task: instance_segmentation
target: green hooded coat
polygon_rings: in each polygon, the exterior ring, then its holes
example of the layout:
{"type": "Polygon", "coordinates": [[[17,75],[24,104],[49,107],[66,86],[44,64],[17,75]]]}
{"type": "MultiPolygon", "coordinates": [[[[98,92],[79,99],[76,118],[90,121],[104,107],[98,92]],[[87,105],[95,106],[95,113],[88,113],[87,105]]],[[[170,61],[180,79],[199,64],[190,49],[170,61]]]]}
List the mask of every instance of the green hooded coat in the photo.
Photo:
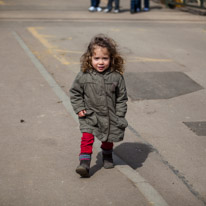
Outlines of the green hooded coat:
{"type": "Polygon", "coordinates": [[[127,106],[126,102],[128,101],[125,83],[123,76],[119,73],[108,69],[102,73],[100,73],[95,70],[83,73],[84,72],[79,72],[74,81],[72,86],[70,90],[70,95],[71,103],[76,114],[83,110],[86,110],[86,117],[79,117],[80,128],[81,132],[91,133],[97,137],[100,141],[117,142],[123,140],[125,128],[128,126],[127,120],[125,119],[125,115],[127,111],[127,106]]]}

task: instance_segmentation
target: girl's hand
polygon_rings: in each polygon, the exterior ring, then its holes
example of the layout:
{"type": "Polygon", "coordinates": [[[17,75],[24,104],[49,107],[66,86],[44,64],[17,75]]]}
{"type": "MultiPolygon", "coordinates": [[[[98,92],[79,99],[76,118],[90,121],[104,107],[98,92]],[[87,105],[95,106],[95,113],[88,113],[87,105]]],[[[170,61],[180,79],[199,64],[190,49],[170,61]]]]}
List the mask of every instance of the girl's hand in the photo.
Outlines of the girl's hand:
{"type": "Polygon", "coordinates": [[[80,117],[84,117],[86,113],[86,110],[83,110],[79,112],[78,115],[80,117]]]}

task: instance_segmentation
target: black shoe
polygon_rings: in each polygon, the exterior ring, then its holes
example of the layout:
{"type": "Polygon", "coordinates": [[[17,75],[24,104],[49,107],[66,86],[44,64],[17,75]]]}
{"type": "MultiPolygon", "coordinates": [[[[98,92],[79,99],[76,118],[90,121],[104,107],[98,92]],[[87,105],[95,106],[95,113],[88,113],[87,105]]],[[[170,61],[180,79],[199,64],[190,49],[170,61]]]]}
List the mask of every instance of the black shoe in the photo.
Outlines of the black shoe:
{"type": "Polygon", "coordinates": [[[76,169],[76,173],[77,173],[82,177],[90,177],[89,172],[90,168],[90,164],[91,160],[82,160],[81,159],[80,164],[76,169]]]}
{"type": "Polygon", "coordinates": [[[113,161],[112,152],[109,154],[105,154],[105,151],[102,152],[103,162],[103,166],[105,169],[109,169],[114,168],[114,165],[113,161]]]}

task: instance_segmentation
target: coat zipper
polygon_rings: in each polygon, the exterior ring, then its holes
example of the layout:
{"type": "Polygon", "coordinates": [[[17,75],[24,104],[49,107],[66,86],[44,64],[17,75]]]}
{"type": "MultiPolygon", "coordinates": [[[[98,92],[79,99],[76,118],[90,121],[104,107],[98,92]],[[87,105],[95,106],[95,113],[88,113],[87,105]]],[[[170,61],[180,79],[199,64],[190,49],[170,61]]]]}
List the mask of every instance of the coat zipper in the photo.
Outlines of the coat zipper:
{"type": "Polygon", "coordinates": [[[110,123],[109,112],[107,99],[107,95],[105,85],[105,80],[103,75],[102,74],[104,88],[105,98],[107,110],[108,122],[108,126],[107,139],[108,140],[109,133],[110,129],[110,123]]]}

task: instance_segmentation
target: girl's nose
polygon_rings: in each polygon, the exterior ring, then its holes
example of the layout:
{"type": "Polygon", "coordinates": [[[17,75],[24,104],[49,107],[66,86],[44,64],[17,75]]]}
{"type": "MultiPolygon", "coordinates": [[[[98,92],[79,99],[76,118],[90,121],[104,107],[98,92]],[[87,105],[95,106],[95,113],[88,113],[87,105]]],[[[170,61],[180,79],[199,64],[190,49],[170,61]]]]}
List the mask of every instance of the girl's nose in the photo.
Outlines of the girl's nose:
{"type": "Polygon", "coordinates": [[[100,59],[99,62],[100,63],[102,64],[103,63],[103,59],[100,59]]]}

